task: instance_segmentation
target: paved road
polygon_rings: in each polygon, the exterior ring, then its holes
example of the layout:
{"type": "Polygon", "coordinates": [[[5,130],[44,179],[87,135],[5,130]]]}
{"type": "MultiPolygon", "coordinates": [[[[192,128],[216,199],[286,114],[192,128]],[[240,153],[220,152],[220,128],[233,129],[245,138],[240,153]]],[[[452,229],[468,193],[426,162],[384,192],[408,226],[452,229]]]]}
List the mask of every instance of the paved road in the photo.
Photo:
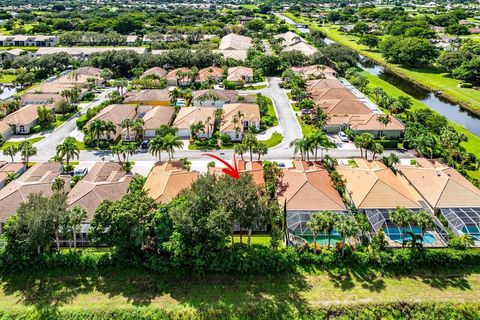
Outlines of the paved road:
{"type": "MultiPolygon", "coordinates": [[[[282,134],[284,138],[280,144],[270,149],[267,155],[262,157],[263,159],[276,160],[293,159],[293,152],[289,145],[294,140],[302,137],[302,132],[294,111],[290,105],[284,90],[279,87],[280,78],[269,78],[269,87],[257,91],[271,98],[273,101],[282,134]]],[[[53,132],[47,135],[46,138],[35,144],[38,151],[36,156],[31,158],[31,161],[48,161],[56,152],[56,146],[62,142],[64,138],[70,136],[76,129],[76,120],[82,114],[86,113],[87,110],[99,104],[107,98],[109,93],[115,89],[110,89],[99,96],[98,100],[89,104],[53,132]]],[[[116,159],[107,151],[101,151],[81,150],[79,161],[92,161],[111,160],[116,159]]],[[[340,159],[346,159],[360,156],[359,150],[349,149],[330,149],[324,153],[340,159]]],[[[175,152],[175,158],[180,158],[187,157],[192,160],[205,160],[204,151],[192,150],[181,150],[175,152]]],[[[143,151],[133,155],[130,159],[133,161],[154,161],[157,159],[147,152],[143,151]]],[[[230,159],[233,154],[233,150],[220,150],[207,152],[230,159]]],[[[385,155],[394,152],[401,158],[411,158],[412,156],[408,153],[396,151],[385,151],[385,155]]],[[[1,160],[8,160],[8,157],[0,156],[1,160]]],[[[167,155],[165,153],[161,156],[165,159],[167,155]]]]}
{"type": "Polygon", "coordinates": [[[107,99],[109,94],[116,89],[109,89],[99,95],[96,100],[90,103],[84,107],[78,112],[51,133],[47,135],[44,139],[35,144],[36,149],[39,156],[45,156],[49,158],[56,154],[56,146],[62,143],[65,138],[71,135],[76,129],[76,121],[79,117],[87,112],[87,110],[96,106],[97,106],[107,99]]]}

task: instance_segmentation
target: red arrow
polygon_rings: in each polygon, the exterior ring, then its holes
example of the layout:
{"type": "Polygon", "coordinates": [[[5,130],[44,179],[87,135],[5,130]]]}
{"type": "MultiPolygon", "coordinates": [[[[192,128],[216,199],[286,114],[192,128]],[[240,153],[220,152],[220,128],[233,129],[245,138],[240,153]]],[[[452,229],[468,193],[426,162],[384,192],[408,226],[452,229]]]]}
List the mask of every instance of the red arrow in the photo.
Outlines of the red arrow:
{"type": "Polygon", "coordinates": [[[222,171],[224,173],[228,175],[229,175],[235,179],[239,179],[240,177],[240,175],[238,171],[236,162],[235,157],[235,153],[233,156],[233,160],[234,166],[230,165],[227,161],[215,155],[207,153],[206,153],[202,155],[205,155],[211,157],[219,161],[224,164],[228,168],[223,168],[222,171]]]}

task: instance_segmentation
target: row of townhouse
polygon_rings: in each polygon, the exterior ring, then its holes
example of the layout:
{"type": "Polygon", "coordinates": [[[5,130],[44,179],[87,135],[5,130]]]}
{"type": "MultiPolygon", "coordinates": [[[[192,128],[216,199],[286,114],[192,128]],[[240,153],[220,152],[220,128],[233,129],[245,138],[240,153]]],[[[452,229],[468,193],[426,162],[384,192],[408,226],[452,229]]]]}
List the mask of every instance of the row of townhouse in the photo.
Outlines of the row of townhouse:
{"type": "Polygon", "coordinates": [[[254,74],[252,68],[240,66],[228,68],[225,73],[223,68],[213,66],[211,67],[207,67],[199,70],[197,74],[193,77],[189,73],[191,70],[185,67],[175,69],[168,71],[160,67],[154,67],[147,70],[139,77],[142,79],[149,77],[153,77],[167,80],[167,85],[172,86],[188,86],[193,82],[203,83],[208,81],[212,81],[217,83],[225,79],[231,82],[242,82],[246,83],[253,82],[254,74]]]}
{"type": "Polygon", "coordinates": [[[21,46],[44,47],[53,47],[58,44],[60,38],[56,36],[42,35],[0,35],[0,46],[21,46]]]}
{"type": "Polygon", "coordinates": [[[178,129],[177,134],[182,138],[188,138],[192,136],[190,128],[192,124],[203,123],[204,129],[198,136],[203,137],[210,137],[213,133],[216,109],[223,109],[223,116],[220,125],[220,132],[229,135],[234,142],[242,139],[243,132],[252,126],[260,129],[261,117],[258,105],[254,103],[256,97],[248,95],[240,95],[237,91],[231,90],[210,89],[206,90],[194,91],[192,100],[191,107],[182,107],[175,115],[175,108],[170,106],[171,100],[169,90],[153,89],[155,90],[145,90],[127,97],[124,101],[124,104],[110,105],[103,109],[94,117],[86,125],[96,120],[110,121],[116,125],[116,132],[105,134],[100,138],[107,140],[116,140],[120,138],[124,141],[134,141],[138,133],[122,128],[121,124],[124,119],[142,119],[144,124],[141,136],[145,139],[149,140],[155,137],[155,130],[162,125],[172,125],[178,129]]]}
{"type": "Polygon", "coordinates": [[[308,79],[306,88],[308,96],[315,102],[313,113],[321,111],[328,116],[325,126],[325,130],[329,133],[337,133],[349,127],[355,134],[370,133],[376,138],[384,137],[388,139],[396,139],[402,137],[405,130],[404,124],[394,116],[389,116],[389,122],[386,124],[381,122],[380,119],[384,114],[380,109],[367,98],[344,79],[340,80],[336,77],[336,73],[333,69],[322,66],[310,66],[304,67],[291,68],[295,72],[303,75],[308,79]]]}
{"type": "MultiPolygon", "coordinates": [[[[397,165],[394,172],[379,161],[371,161],[364,159],[355,159],[353,164],[337,166],[336,170],[342,175],[346,182],[345,193],[347,203],[354,206],[358,212],[365,214],[374,232],[384,231],[390,246],[401,246],[403,235],[411,231],[417,236],[421,236],[421,229],[415,225],[410,225],[403,230],[390,221],[390,213],[400,207],[406,208],[413,211],[426,210],[432,215],[434,226],[429,228],[423,239],[424,246],[438,247],[445,246],[447,234],[443,225],[437,217],[441,214],[455,234],[470,234],[478,245],[480,245],[480,191],[455,170],[438,161],[419,158],[408,164],[397,165]]],[[[350,214],[341,196],[333,186],[328,173],[320,162],[294,161],[294,167],[284,169],[277,193],[279,204],[285,208],[287,215],[287,226],[291,240],[299,237],[305,241],[312,242],[313,233],[308,227],[308,222],[314,213],[328,210],[341,214],[350,214]]],[[[334,232],[334,238],[340,240],[338,233],[334,232]]]]}
{"type": "Polygon", "coordinates": [[[93,81],[98,84],[103,81],[101,75],[101,70],[96,68],[84,67],[63,75],[51,81],[46,81],[26,91],[20,98],[20,109],[9,114],[0,120],[0,132],[2,139],[6,140],[15,134],[29,134],[31,130],[38,122],[38,109],[42,107],[49,109],[52,113],[59,112],[58,107],[61,101],[63,101],[62,92],[76,87],[80,88],[81,92],[80,97],[87,91],[88,82],[93,81]]]}

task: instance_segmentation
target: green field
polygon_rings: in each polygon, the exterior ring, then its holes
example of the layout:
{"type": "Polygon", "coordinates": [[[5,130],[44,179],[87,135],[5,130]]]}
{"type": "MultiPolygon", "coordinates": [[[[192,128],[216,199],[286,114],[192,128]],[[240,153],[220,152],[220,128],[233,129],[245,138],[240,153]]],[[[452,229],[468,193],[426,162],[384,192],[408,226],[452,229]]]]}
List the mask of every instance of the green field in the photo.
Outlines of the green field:
{"type": "Polygon", "coordinates": [[[312,308],[339,305],[392,302],[474,302],[480,300],[480,274],[449,274],[420,274],[409,276],[383,276],[377,273],[352,271],[336,272],[300,273],[270,276],[242,276],[238,275],[206,276],[189,276],[174,278],[168,275],[133,269],[118,271],[106,271],[100,274],[92,273],[77,274],[72,272],[54,273],[26,273],[2,276],[0,287],[0,307],[3,311],[40,310],[49,311],[62,310],[94,310],[104,312],[119,309],[157,308],[182,314],[190,314],[193,318],[201,314],[210,314],[203,319],[212,318],[226,312],[247,318],[249,314],[256,317],[262,316],[256,312],[263,312],[267,318],[287,319],[312,308]]]}
{"type": "MultiPolygon", "coordinates": [[[[401,90],[385,81],[367,72],[363,72],[369,81],[369,87],[372,88],[377,87],[381,87],[390,95],[394,97],[402,96],[407,96],[411,98],[413,103],[412,109],[424,108],[428,108],[425,104],[415,99],[401,90]]],[[[466,129],[462,126],[450,121],[450,123],[456,130],[465,134],[468,138],[468,142],[462,144],[467,151],[474,154],[478,157],[480,157],[480,137],[472,133],[466,129]]]]}
{"type": "Polygon", "coordinates": [[[1,74],[0,77],[0,83],[13,83],[15,81],[16,77],[14,74],[1,74]]]}
{"type": "Polygon", "coordinates": [[[336,28],[330,27],[319,27],[313,26],[314,30],[316,28],[322,31],[331,39],[341,44],[357,51],[363,55],[380,64],[387,68],[391,71],[421,86],[429,89],[433,91],[441,91],[444,96],[449,99],[464,106],[475,113],[480,114],[480,92],[477,90],[457,87],[460,81],[447,77],[445,73],[438,72],[438,70],[431,68],[406,68],[386,62],[379,52],[370,50],[366,47],[357,43],[358,37],[344,34],[336,28]]]}
{"type": "Polygon", "coordinates": [[[263,141],[267,146],[269,148],[271,148],[281,143],[283,139],[283,137],[280,133],[274,132],[272,135],[270,139],[263,141]]]}

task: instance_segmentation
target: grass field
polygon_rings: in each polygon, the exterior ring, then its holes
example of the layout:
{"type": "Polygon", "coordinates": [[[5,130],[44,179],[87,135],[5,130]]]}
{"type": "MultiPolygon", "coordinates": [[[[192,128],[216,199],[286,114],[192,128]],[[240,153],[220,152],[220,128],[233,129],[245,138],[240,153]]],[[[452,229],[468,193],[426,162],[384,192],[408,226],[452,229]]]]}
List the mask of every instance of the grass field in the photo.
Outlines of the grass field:
{"type": "MultiPolygon", "coordinates": [[[[412,109],[424,108],[428,108],[426,105],[410,96],[396,87],[381,79],[364,71],[363,73],[369,81],[369,87],[372,88],[377,87],[381,87],[390,95],[394,97],[402,96],[409,96],[412,100],[413,104],[412,109]]],[[[450,121],[450,123],[454,128],[460,132],[464,133],[468,138],[468,142],[462,144],[467,151],[474,154],[478,157],[480,157],[480,137],[472,133],[466,129],[462,126],[450,121]]]]}
{"type": "Polygon", "coordinates": [[[16,79],[16,75],[12,74],[1,74],[0,77],[0,83],[14,83],[12,82],[16,79]]]}
{"type": "Polygon", "coordinates": [[[387,62],[378,51],[373,51],[364,46],[357,43],[358,38],[355,36],[344,34],[336,28],[330,27],[320,27],[312,26],[322,31],[331,39],[341,44],[357,51],[363,55],[380,64],[397,74],[433,91],[441,91],[445,97],[463,105],[475,113],[480,114],[480,94],[477,90],[457,87],[460,81],[449,77],[444,73],[432,68],[407,68],[392,64],[387,62]]]}
{"type": "Polygon", "coordinates": [[[39,309],[44,310],[107,310],[131,308],[160,308],[171,311],[188,312],[194,315],[200,312],[219,312],[223,310],[229,310],[246,312],[251,309],[271,314],[281,315],[285,312],[301,312],[307,308],[313,308],[327,305],[408,301],[425,302],[442,301],[457,302],[478,301],[480,297],[480,274],[420,274],[406,277],[396,276],[391,277],[369,272],[331,272],[303,273],[269,276],[242,276],[238,275],[210,276],[191,276],[175,278],[166,275],[133,269],[135,270],[109,271],[100,274],[89,273],[77,274],[71,272],[57,273],[26,273],[10,275],[2,275],[0,287],[0,309],[7,310],[39,309]]]}

